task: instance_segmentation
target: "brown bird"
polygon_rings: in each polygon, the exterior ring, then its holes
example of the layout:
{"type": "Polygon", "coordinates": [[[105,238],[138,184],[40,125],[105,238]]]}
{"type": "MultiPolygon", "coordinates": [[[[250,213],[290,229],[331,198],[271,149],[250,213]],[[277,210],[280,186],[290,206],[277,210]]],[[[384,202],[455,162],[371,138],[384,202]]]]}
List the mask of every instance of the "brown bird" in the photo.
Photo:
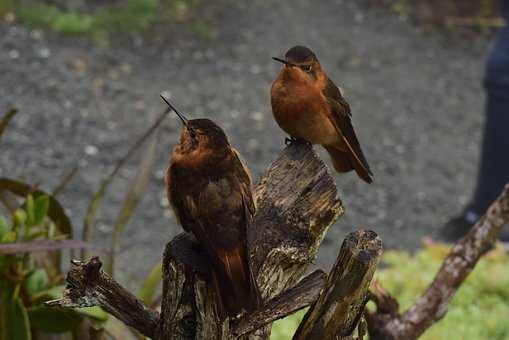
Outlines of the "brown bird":
{"type": "Polygon", "coordinates": [[[296,46],[289,49],[285,55],[286,59],[274,58],[272,59],[285,64],[271,87],[271,102],[274,117],[279,126],[292,137],[303,139],[313,144],[320,144],[325,148],[331,157],[335,170],[340,173],[355,170],[359,177],[370,184],[373,180],[371,171],[356,136],[351,120],[351,114],[349,105],[343,97],[341,90],[330,80],[322,68],[316,56],[309,48],[302,46],[296,46]]]}
{"type": "Polygon", "coordinates": [[[166,99],[162,97],[184,124],[179,142],[175,147],[166,172],[165,178],[168,198],[178,220],[186,232],[191,232],[205,250],[211,262],[213,283],[222,303],[220,314],[234,317],[243,310],[252,311],[259,306],[260,298],[256,283],[250,268],[247,241],[247,231],[251,224],[256,209],[252,194],[250,173],[239,159],[238,152],[231,146],[223,130],[209,119],[198,119],[188,120],[166,99]]]}

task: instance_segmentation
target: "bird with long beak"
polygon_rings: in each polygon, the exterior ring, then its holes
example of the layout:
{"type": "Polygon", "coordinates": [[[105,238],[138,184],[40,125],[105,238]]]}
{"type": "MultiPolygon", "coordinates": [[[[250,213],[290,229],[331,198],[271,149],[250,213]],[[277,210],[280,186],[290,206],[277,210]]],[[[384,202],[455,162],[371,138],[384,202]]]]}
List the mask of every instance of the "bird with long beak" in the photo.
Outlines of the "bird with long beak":
{"type": "Polygon", "coordinates": [[[251,186],[251,178],[249,172],[239,158],[238,152],[231,146],[223,130],[209,119],[186,119],[167,98],[161,97],[177,115],[183,123],[180,139],[173,151],[165,176],[167,195],[171,206],[184,230],[192,233],[206,252],[211,264],[212,280],[221,303],[220,310],[221,316],[236,317],[242,310],[251,311],[260,305],[260,296],[250,266],[247,236],[255,211],[255,206],[251,186]]]}
{"type": "Polygon", "coordinates": [[[316,56],[309,48],[302,46],[294,46],[287,51],[284,59],[274,57],[273,59],[282,63],[283,67],[271,88],[271,101],[273,114],[278,125],[293,138],[305,140],[313,144],[320,144],[326,149],[330,156],[335,170],[340,173],[355,170],[359,177],[368,183],[373,182],[373,176],[362,150],[352,125],[350,107],[344,98],[341,91],[328,77],[322,68],[316,56]]]}

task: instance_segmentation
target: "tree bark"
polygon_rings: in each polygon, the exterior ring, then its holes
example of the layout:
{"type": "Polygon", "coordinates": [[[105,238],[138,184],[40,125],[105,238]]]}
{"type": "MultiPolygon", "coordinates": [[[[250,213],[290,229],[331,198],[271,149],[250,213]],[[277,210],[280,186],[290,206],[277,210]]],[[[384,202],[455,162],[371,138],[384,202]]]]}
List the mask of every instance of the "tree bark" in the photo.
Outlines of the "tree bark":
{"type": "Polygon", "coordinates": [[[380,238],[372,231],[359,230],[351,233],[345,238],[334,267],[329,275],[326,286],[318,299],[308,311],[292,339],[296,340],[317,339],[350,339],[364,310],[365,305],[368,299],[368,290],[382,252],[382,243],[380,238]]]}

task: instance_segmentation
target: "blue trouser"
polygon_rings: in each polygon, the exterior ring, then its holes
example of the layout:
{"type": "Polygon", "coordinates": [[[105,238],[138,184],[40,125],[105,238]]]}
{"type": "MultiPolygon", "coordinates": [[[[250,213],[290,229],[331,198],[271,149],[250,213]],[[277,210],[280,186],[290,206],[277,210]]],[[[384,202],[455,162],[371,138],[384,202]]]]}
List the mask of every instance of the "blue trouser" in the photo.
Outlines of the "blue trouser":
{"type": "Polygon", "coordinates": [[[489,205],[501,192],[505,184],[509,182],[509,28],[508,11],[505,12],[508,24],[500,31],[496,42],[487,62],[484,83],[486,94],[486,116],[483,134],[483,140],[480,164],[476,189],[471,204],[470,209],[478,214],[483,214],[489,205]]]}

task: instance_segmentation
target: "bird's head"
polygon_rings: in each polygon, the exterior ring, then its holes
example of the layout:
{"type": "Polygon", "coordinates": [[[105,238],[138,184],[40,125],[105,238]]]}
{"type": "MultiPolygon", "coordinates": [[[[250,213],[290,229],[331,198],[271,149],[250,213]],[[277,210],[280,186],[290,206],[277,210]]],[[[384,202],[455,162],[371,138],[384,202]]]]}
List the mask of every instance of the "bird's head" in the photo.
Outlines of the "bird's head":
{"type": "Polygon", "coordinates": [[[179,142],[179,148],[182,153],[213,151],[218,152],[228,149],[230,145],[224,131],[216,124],[212,120],[204,118],[200,119],[188,119],[167,99],[161,96],[168,106],[174,111],[181,121],[183,125],[179,142]]]}
{"type": "Polygon", "coordinates": [[[316,56],[309,48],[300,45],[290,48],[285,54],[285,59],[281,59],[273,56],[273,60],[283,63],[283,67],[282,71],[283,77],[290,81],[311,82],[316,82],[322,70],[321,66],[316,56]]]}

